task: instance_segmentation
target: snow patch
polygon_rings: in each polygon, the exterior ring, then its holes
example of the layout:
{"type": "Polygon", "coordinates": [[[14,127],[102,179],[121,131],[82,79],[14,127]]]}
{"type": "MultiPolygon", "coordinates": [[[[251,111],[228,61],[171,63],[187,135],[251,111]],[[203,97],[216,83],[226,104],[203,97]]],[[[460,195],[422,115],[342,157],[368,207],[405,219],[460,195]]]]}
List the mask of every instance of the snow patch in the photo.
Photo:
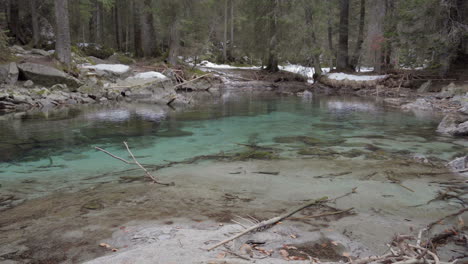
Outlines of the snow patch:
{"type": "Polygon", "coordinates": [[[150,71],[149,72],[145,72],[139,73],[134,76],[127,78],[130,79],[167,79],[167,77],[161,73],[160,72],[150,71]]]}
{"type": "Polygon", "coordinates": [[[98,64],[96,65],[87,65],[82,67],[84,68],[98,70],[106,71],[114,73],[121,74],[126,72],[130,70],[130,67],[126,65],[120,64],[98,64]]]}
{"type": "Polygon", "coordinates": [[[199,66],[207,68],[222,69],[259,69],[261,68],[257,66],[247,67],[238,67],[225,64],[216,64],[205,60],[200,62],[199,66]]]}
{"type": "Polygon", "coordinates": [[[342,80],[361,81],[370,81],[379,80],[384,78],[388,76],[386,75],[357,75],[342,73],[332,73],[327,75],[326,75],[329,79],[338,80],[342,80]]]}

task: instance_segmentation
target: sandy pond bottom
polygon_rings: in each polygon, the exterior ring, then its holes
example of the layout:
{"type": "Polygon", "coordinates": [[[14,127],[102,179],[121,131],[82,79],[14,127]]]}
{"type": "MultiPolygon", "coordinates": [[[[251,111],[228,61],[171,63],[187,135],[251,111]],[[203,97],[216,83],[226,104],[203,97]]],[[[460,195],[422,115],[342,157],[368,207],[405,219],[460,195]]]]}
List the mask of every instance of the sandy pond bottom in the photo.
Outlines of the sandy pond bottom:
{"type": "MultiPolygon", "coordinates": [[[[302,159],[302,160],[256,161],[220,163],[203,162],[195,165],[182,165],[160,171],[159,178],[175,182],[176,186],[166,187],[140,182],[127,183],[118,185],[106,183],[79,192],[55,194],[26,202],[2,214],[0,222],[2,244],[0,251],[2,257],[22,262],[43,263],[77,263],[103,255],[109,255],[89,263],[207,263],[211,260],[220,261],[217,257],[223,248],[208,253],[205,249],[240,228],[229,223],[236,215],[245,216],[250,215],[261,220],[273,217],[308,200],[325,196],[336,197],[349,192],[355,186],[358,192],[339,200],[329,206],[341,209],[355,208],[351,214],[314,218],[306,217],[335,210],[328,207],[311,207],[267,231],[257,233],[243,237],[230,247],[237,249],[247,240],[266,242],[262,247],[274,251],[273,256],[263,260],[257,259],[256,263],[281,263],[282,259],[278,252],[282,245],[311,245],[328,243],[328,247],[333,248],[332,253],[316,251],[315,256],[324,261],[339,261],[343,252],[350,252],[353,256],[383,253],[387,249],[385,245],[395,233],[408,233],[460,208],[442,200],[418,207],[411,206],[424,204],[435,196],[440,187],[432,182],[436,178],[423,176],[424,172],[435,172],[433,167],[406,161],[362,161],[357,164],[353,160],[341,161],[302,159]],[[391,169],[412,192],[387,180],[385,169],[391,169]],[[105,242],[119,251],[113,252],[98,245],[105,242]],[[277,175],[257,174],[258,171],[281,172],[277,175]],[[329,175],[349,171],[353,173],[335,177],[329,175]],[[338,242],[338,247],[330,242],[338,242]]],[[[450,180],[451,176],[437,175],[437,181],[450,180]]],[[[458,254],[446,251],[446,256],[458,254]]]]}
{"type": "MultiPolygon", "coordinates": [[[[382,253],[395,233],[413,233],[429,223],[462,207],[454,200],[429,202],[443,187],[439,182],[464,181],[446,170],[444,162],[466,151],[466,142],[434,134],[437,119],[387,111],[372,102],[355,99],[333,98],[275,98],[259,99],[225,95],[190,111],[172,112],[152,106],[122,105],[71,110],[63,116],[27,114],[21,119],[0,119],[0,215],[0,263],[142,263],[244,263],[230,255],[220,258],[223,248],[208,252],[207,248],[241,228],[230,221],[239,215],[264,220],[278,215],[309,200],[324,197],[336,198],[357,187],[357,192],[324,206],[308,208],[268,230],[248,235],[229,245],[235,251],[248,240],[265,243],[261,247],[274,252],[271,257],[260,259],[257,253],[252,261],[259,263],[284,263],[278,251],[286,244],[292,245],[323,261],[342,261],[344,252],[356,257],[382,253]],[[194,163],[174,165],[154,172],[163,182],[174,182],[175,186],[167,187],[151,184],[142,177],[143,173],[94,150],[92,146],[99,145],[124,158],[129,157],[121,145],[123,140],[127,140],[140,161],[147,164],[165,164],[169,161],[179,161],[202,155],[232,155],[230,160],[200,160],[194,163]],[[251,152],[247,146],[237,144],[254,144],[273,149],[273,153],[251,152]],[[310,216],[354,208],[350,213],[315,218],[310,216]],[[99,243],[106,243],[111,248],[99,247],[99,243]]],[[[463,254],[463,249],[454,247],[438,249],[443,260],[463,254]]]]}

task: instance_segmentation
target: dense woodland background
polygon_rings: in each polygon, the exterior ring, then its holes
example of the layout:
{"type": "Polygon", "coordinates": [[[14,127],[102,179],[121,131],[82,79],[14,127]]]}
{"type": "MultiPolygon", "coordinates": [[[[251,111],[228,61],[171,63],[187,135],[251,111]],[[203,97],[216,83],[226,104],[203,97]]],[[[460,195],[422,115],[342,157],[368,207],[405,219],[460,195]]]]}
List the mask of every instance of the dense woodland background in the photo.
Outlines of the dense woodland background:
{"type": "Polygon", "coordinates": [[[152,58],[175,65],[190,57],[197,62],[203,60],[236,64],[253,64],[264,65],[269,71],[278,71],[278,63],[291,62],[315,67],[318,74],[321,67],[336,67],[342,71],[354,70],[361,65],[374,67],[376,72],[405,67],[424,67],[437,70],[443,76],[452,69],[467,64],[468,44],[468,1],[464,0],[67,0],[0,0],[0,37],[1,61],[10,59],[7,46],[17,44],[50,50],[55,49],[57,58],[66,64],[73,63],[69,51],[80,52],[104,59],[118,51],[123,57],[152,58]]]}

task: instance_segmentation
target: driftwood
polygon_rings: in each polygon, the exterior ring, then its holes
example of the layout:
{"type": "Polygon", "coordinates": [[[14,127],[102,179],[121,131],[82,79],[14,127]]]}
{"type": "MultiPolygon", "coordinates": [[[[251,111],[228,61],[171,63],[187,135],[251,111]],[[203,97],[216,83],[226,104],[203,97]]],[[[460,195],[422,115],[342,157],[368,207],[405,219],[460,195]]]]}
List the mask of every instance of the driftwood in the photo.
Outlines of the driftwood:
{"type": "Polygon", "coordinates": [[[173,183],[163,183],[158,181],[156,177],[155,177],[144,167],[137,160],[134,155],[131,151],[127,143],[128,142],[123,142],[128,152],[132,158],[133,162],[128,161],[109,152],[101,148],[97,147],[95,147],[95,149],[105,153],[110,156],[127,164],[136,165],[145,172],[145,174],[148,178],[152,180],[152,182],[158,184],[167,186],[171,186],[175,184],[173,183]]]}
{"type": "Polygon", "coordinates": [[[276,217],[261,222],[255,225],[248,228],[242,232],[235,235],[207,249],[209,251],[210,251],[235,239],[240,237],[246,234],[259,229],[263,229],[273,225],[279,222],[284,219],[289,217],[294,214],[308,207],[326,202],[328,199],[328,197],[322,197],[322,198],[314,200],[311,201],[292,210],[286,213],[276,217]]]}
{"type": "Polygon", "coordinates": [[[203,75],[188,81],[175,85],[173,88],[178,88],[176,87],[182,86],[186,84],[197,80],[205,77],[211,75],[211,73],[209,73],[204,75],[203,75]]]}

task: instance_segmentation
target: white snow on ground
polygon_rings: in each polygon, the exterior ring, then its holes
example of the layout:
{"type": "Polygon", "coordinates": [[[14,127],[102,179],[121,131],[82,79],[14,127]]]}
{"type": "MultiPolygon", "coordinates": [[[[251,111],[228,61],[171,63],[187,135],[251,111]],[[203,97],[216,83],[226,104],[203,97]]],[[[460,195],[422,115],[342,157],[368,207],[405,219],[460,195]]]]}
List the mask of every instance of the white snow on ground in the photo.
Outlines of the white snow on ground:
{"type": "Polygon", "coordinates": [[[197,65],[199,66],[207,68],[222,69],[259,69],[261,68],[257,66],[247,67],[238,67],[225,64],[216,64],[205,60],[201,62],[197,65]]]}
{"type": "Polygon", "coordinates": [[[81,66],[84,68],[98,70],[106,71],[116,73],[124,73],[130,70],[130,67],[126,65],[120,64],[99,64],[95,65],[87,65],[81,66]]]}
{"type": "Polygon", "coordinates": [[[135,76],[129,77],[129,79],[167,79],[167,77],[161,73],[153,71],[148,71],[150,72],[144,72],[136,74],[135,76]]]}
{"type": "Polygon", "coordinates": [[[345,79],[353,81],[372,81],[382,79],[386,77],[386,75],[357,75],[342,73],[332,73],[327,75],[327,76],[329,79],[340,80],[345,80],[345,79]]]}

